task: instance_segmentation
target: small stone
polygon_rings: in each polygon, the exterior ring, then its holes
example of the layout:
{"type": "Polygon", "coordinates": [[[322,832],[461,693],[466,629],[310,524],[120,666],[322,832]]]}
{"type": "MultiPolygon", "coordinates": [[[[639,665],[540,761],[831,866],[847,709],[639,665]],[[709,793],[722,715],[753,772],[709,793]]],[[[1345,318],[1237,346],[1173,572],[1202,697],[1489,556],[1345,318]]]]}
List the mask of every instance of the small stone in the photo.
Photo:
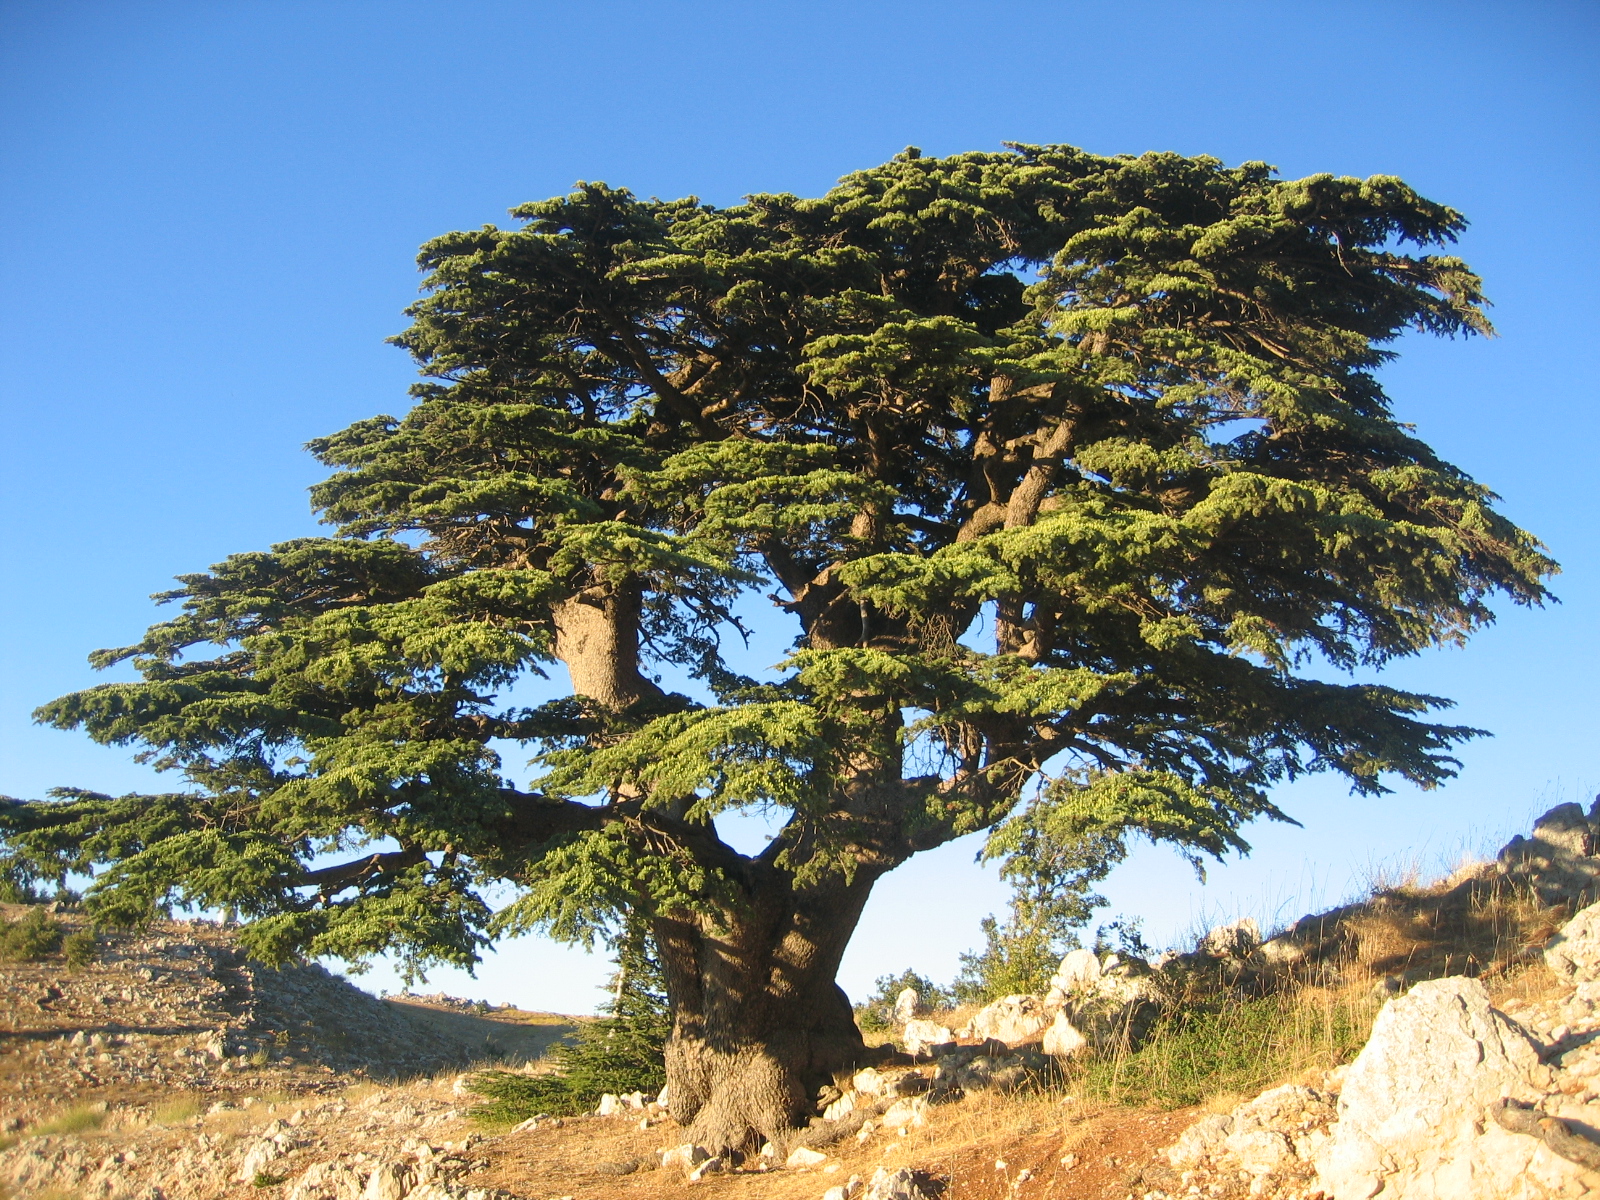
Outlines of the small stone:
{"type": "Polygon", "coordinates": [[[688,1182],[693,1183],[698,1182],[707,1175],[711,1174],[720,1173],[726,1170],[726,1163],[721,1157],[708,1158],[693,1169],[688,1176],[688,1182]]]}
{"type": "Polygon", "coordinates": [[[660,1155],[663,1168],[679,1168],[686,1172],[691,1171],[710,1158],[709,1154],[704,1148],[692,1143],[685,1143],[663,1150],[660,1155]]]}
{"type": "Polygon", "coordinates": [[[794,1169],[807,1168],[819,1165],[827,1161],[827,1155],[811,1148],[802,1146],[791,1151],[785,1160],[784,1166],[788,1169],[794,1169]]]}

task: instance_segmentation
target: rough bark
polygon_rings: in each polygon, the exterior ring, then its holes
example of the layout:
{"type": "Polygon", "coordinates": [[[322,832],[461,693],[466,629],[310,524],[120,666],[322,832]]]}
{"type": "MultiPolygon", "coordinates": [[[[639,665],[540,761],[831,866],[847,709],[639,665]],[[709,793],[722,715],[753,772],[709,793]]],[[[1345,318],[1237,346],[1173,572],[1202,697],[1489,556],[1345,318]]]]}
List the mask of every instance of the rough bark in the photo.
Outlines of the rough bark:
{"type": "Polygon", "coordinates": [[[623,711],[644,698],[660,696],[660,689],[639,671],[639,626],[642,609],[642,587],[636,580],[585,589],[553,609],[556,654],[568,668],[575,692],[615,711],[623,711]]]}
{"type": "Polygon", "coordinates": [[[657,920],[656,931],[674,1009],[674,1028],[665,1053],[672,1113],[689,1127],[689,1138],[715,1153],[750,1154],[766,1139],[782,1150],[818,1113],[819,1093],[844,1074],[884,1056],[864,1044],[846,996],[833,980],[845,947],[857,923],[876,875],[863,869],[848,884],[841,879],[801,890],[792,889],[783,873],[762,864],[746,906],[716,922],[704,917],[657,920]]]}

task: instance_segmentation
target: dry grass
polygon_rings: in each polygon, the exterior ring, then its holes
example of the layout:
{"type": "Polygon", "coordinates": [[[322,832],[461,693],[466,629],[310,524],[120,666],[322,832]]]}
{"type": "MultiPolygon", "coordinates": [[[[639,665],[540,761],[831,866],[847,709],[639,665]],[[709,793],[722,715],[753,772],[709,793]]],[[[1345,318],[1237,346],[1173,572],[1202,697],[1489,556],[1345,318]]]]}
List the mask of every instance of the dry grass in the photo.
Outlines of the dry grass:
{"type": "Polygon", "coordinates": [[[152,1113],[152,1122],[162,1126],[174,1126],[183,1124],[203,1114],[207,1105],[203,1096],[198,1093],[185,1093],[156,1106],[152,1113]]]}
{"type": "Polygon", "coordinates": [[[27,1130],[28,1137],[67,1134],[80,1135],[96,1131],[105,1123],[107,1115],[104,1106],[79,1106],[68,1110],[56,1117],[27,1130]]]}

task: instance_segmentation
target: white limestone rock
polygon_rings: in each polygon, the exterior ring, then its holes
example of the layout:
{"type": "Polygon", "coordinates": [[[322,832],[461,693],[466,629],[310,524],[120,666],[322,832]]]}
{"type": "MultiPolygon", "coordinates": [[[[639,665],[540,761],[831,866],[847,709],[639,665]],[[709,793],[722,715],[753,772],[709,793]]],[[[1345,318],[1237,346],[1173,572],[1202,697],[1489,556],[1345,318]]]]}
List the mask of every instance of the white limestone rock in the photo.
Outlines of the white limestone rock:
{"type": "Polygon", "coordinates": [[[684,1143],[677,1146],[666,1149],[661,1152],[661,1163],[663,1168],[675,1168],[689,1173],[710,1158],[708,1151],[701,1147],[692,1143],[684,1143]]]}
{"type": "Polygon", "coordinates": [[[1042,1049],[1045,1054],[1060,1058],[1071,1057],[1084,1051],[1089,1045],[1088,1039],[1071,1022],[1065,1009],[1057,1010],[1051,1024],[1045,1031],[1042,1042],[1042,1049]]]}
{"type": "Polygon", "coordinates": [[[892,1172],[886,1167],[879,1167],[866,1186],[865,1200],[934,1200],[931,1191],[925,1187],[924,1178],[910,1168],[902,1168],[892,1172]]]}
{"type": "Polygon", "coordinates": [[[1040,1040],[1044,1031],[1052,1022],[1054,1015],[1042,997],[1025,994],[1014,994],[1003,997],[980,1010],[960,1031],[962,1036],[982,1040],[991,1038],[1012,1047],[1040,1040]]]}
{"type": "Polygon", "coordinates": [[[407,1163],[394,1160],[381,1160],[371,1172],[360,1200],[403,1200],[414,1189],[416,1182],[415,1173],[407,1163]]]}
{"type": "Polygon", "coordinates": [[[345,1162],[331,1161],[314,1164],[297,1179],[287,1194],[287,1200],[360,1200],[363,1189],[363,1181],[359,1172],[345,1162]]]}
{"type": "Polygon", "coordinates": [[[888,1083],[884,1078],[875,1068],[867,1067],[855,1073],[852,1079],[852,1088],[858,1093],[869,1096],[880,1097],[888,1094],[888,1083]]]}
{"type": "Polygon", "coordinates": [[[1339,1120],[1317,1163],[1319,1184],[1336,1200],[1365,1200],[1381,1192],[1385,1200],[1510,1200],[1554,1195],[1579,1169],[1551,1154],[1542,1142],[1503,1130],[1487,1117],[1488,1105],[1502,1098],[1530,1095],[1529,1074],[1540,1066],[1538,1049],[1520,1029],[1490,1005],[1484,986],[1475,978],[1453,977],[1419,983],[1406,995],[1389,1002],[1378,1015],[1369,1042],[1348,1070],[1338,1106],[1339,1120]]]}
{"type": "Polygon", "coordinates": [[[902,1042],[907,1053],[914,1055],[920,1054],[933,1046],[946,1044],[955,1040],[955,1034],[949,1028],[930,1020],[916,1019],[907,1022],[902,1033],[902,1042]]]}
{"type": "Polygon", "coordinates": [[[897,1130],[903,1128],[924,1128],[927,1123],[926,1112],[927,1101],[921,1096],[900,1098],[883,1113],[879,1123],[883,1128],[897,1130]]]}
{"type": "Polygon", "coordinates": [[[920,1010],[920,1000],[919,993],[913,988],[907,987],[898,994],[894,1005],[893,1016],[895,1023],[899,1025],[904,1025],[916,1018],[920,1010]]]}
{"type": "Polygon", "coordinates": [[[1600,902],[1578,912],[1544,947],[1544,960],[1549,969],[1559,977],[1575,984],[1590,983],[1600,980],[1600,902]]]}
{"type": "Polygon", "coordinates": [[[1246,917],[1237,921],[1214,928],[1201,940],[1200,949],[1207,956],[1214,959],[1228,959],[1245,960],[1255,954],[1261,943],[1259,924],[1252,918],[1246,917]]]}
{"type": "Polygon", "coordinates": [[[1065,955],[1052,978],[1047,999],[1053,1003],[1060,1003],[1076,995],[1080,995],[1093,990],[1101,977],[1102,971],[1100,960],[1092,950],[1079,948],[1071,951],[1065,955]]]}

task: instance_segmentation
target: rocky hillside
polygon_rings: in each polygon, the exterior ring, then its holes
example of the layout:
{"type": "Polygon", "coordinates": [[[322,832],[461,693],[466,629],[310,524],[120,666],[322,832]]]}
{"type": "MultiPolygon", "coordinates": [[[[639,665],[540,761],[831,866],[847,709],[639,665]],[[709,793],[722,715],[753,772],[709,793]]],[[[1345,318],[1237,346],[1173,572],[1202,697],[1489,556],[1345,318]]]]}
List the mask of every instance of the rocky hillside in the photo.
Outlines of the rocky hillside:
{"type": "Polygon", "coordinates": [[[0,1107],[11,1135],[0,1153],[0,1183],[13,1197],[187,1200],[245,1196],[299,1200],[670,1200],[695,1194],[753,1200],[1109,1200],[1263,1196],[1291,1200],[1535,1200],[1600,1193],[1600,848],[1600,807],[1555,809],[1500,856],[1430,888],[1399,889],[1301,921],[1263,940],[1247,922],[1212,931],[1194,950],[1149,961],[1077,951],[1064,960],[1047,995],[1007,997],[958,1021],[901,1004],[903,1056],[818,1096],[818,1124],[792,1146],[745,1162],[720,1161],[683,1142],[666,1097],[608,1097],[592,1117],[530,1120],[511,1130],[480,1129],[469,1120],[466,1062],[532,1063],[567,1026],[550,1017],[448,1002],[380,1002],[321,970],[266,971],[242,961],[217,926],[170,925],[147,935],[103,938],[99,961],[74,973],[57,960],[1,967],[0,1107]],[[1188,1009],[1226,996],[1246,1005],[1277,996],[1359,999],[1377,1019],[1344,1051],[1330,1042],[1256,1096],[1175,1107],[1132,1107],[1096,1092],[1097,1081],[1147,1070],[1188,1009]]]}
{"type": "MultiPolygon", "coordinates": [[[[522,1063],[536,1059],[574,1026],[570,1019],[506,1009],[475,1015],[441,1003],[381,1001],[316,965],[273,970],[249,961],[235,948],[231,932],[207,922],[169,922],[139,934],[101,933],[96,960],[71,970],[54,954],[33,962],[0,962],[0,1110],[8,1130],[17,1131],[66,1106],[99,1105],[109,1112],[137,1112],[193,1091],[226,1103],[234,1096],[282,1092],[294,1096],[331,1093],[360,1078],[389,1079],[426,1074],[488,1060],[522,1063]]],[[[70,932],[82,925],[78,915],[62,911],[51,918],[70,932]]],[[[7,919],[19,919],[26,909],[3,905],[7,919]]]]}

